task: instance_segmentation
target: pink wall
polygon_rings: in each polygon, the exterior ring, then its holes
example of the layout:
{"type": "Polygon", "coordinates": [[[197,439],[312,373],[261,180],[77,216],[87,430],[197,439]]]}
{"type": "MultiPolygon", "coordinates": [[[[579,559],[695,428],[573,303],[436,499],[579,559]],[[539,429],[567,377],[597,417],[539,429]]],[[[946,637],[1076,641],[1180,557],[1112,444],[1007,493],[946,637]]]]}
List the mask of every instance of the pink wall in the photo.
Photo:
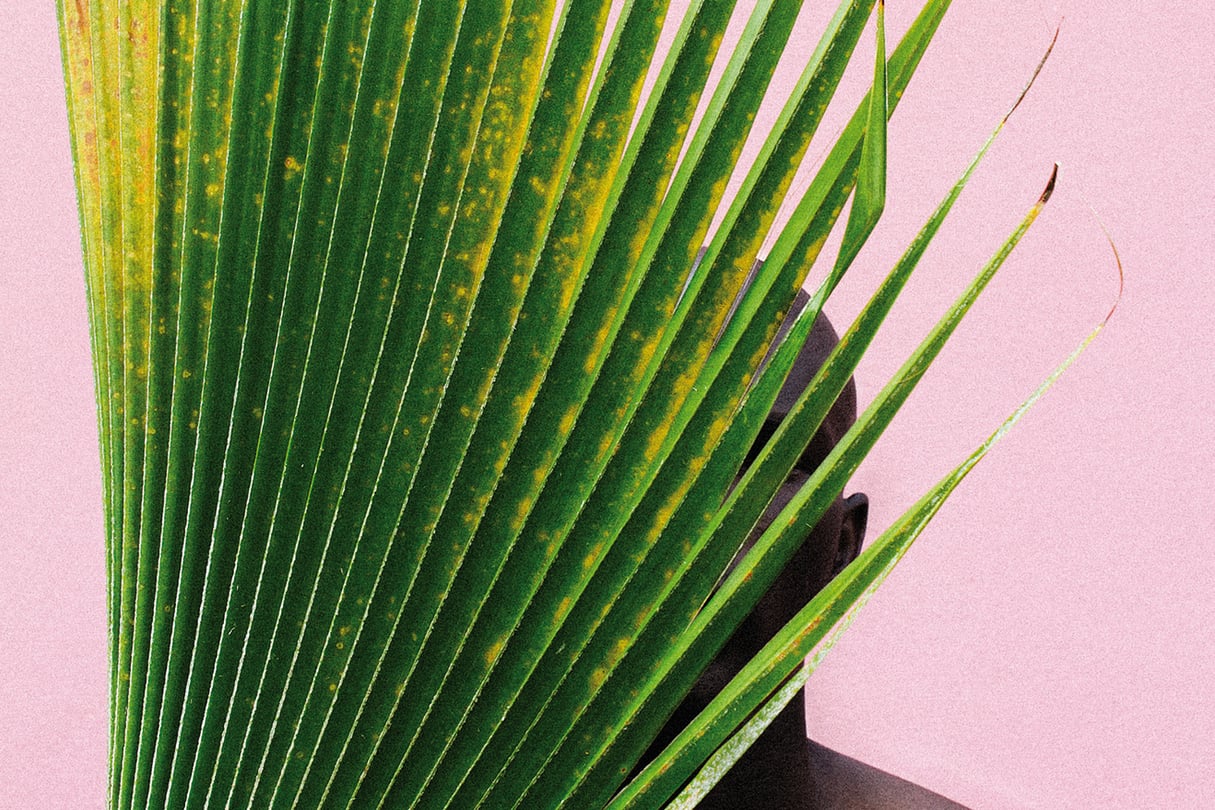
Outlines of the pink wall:
{"type": "MultiPolygon", "coordinates": [[[[1116,272],[1090,204],[1111,229],[1127,267],[1126,297],[1108,330],[1063,380],[969,479],[812,680],[811,725],[820,740],[980,808],[1214,807],[1215,607],[1212,510],[1206,505],[1215,473],[1213,340],[1206,315],[1214,308],[1213,140],[1206,121],[1215,74],[1208,51],[1215,26],[1195,8],[1161,0],[1132,4],[1037,0],[957,1],[891,129],[889,213],[829,310],[837,323],[846,322],[955,178],[1028,77],[1060,16],[1066,17],[1056,54],[928,256],[859,378],[863,399],[871,395],[1037,196],[1055,160],[1062,164],[1059,193],[854,482],[871,495],[878,530],[979,442],[1102,317],[1116,293],[1116,272]]],[[[52,3],[5,3],[0,38],[0,434],[0,808],[102,807],[105,765],[105,643],[100,494],[80,255],[52,3]]],[[[917,4],[892,3],[887,15],[892,39],[905,28],[917,4]]],[[[817,3],[806,15],[806,54],[824,13],[817,3]]]]}
{"type": "Polygon", "coordinates": [[[0,237],[0,808],[102,808],[105,792],[107,662],[99,468],[80,248],[53,3],[4,2],[0,9],[0,237]]]}

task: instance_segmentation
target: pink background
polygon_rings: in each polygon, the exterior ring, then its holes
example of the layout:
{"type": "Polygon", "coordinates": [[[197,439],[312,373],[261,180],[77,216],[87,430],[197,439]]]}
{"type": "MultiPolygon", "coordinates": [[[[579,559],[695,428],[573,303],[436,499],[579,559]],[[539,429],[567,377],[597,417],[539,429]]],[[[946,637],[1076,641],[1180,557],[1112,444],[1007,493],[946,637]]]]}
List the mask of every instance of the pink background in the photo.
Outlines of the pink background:
{"type": "MultiPolygon", "coordinates": [[[[1194,4],[957,0],[891,127],[888,215],[828,309],[837,324],[846,324],[1018,93],[1063,16],[1056,54],[928,255],[858,377],[863,400],[871,395],[1035,200],[1055,160],[1062,164],[1058,194],[853,483],[874,501],[871,531],[879,530],[983,439],[1100,320],[1115,297],[1118,275],[1091,207],[1110,228],[1127,267],[1126,296],[1109,328],[1062,381],[970,477],[811,681],[810,728],[819,740],[979,808],[1215,808],[1215,588],[1214,520],[1208,503],[1215,476],[1215,367],[1209,314],[1215,307],[1214,140],[1210,133],[1215,24],[1194,4]]],[[[80,256],[53,3],[0,0],[0,366],[0,808],[101,808],[105,781],[105,642],[100,489],[80,256]]],[[[798,35],[804,59],[827,12],[815,3],[798,35]]],[[[893,2],[887,12],[892,44],[919,4],[893,2]]]]}

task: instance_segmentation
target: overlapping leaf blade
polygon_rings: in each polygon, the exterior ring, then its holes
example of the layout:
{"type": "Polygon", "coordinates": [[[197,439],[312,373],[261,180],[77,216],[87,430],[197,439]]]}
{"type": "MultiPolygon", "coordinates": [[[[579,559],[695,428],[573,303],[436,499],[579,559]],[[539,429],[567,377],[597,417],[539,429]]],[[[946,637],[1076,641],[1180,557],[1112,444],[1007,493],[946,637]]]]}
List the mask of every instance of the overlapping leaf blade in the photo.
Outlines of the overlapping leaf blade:
{"type": "MultiPolygon", "coordinates": [[[[1045,192],[1014,232],[828,456],[728,576],[679,640],[673,653],[651,677],[680,695],[686,671],[698,671],[739,622],[731,614],[741,617],[778,574],[807,526],[814,525],[913,389],[978,296],[1041,211],[1054,188],[1053,172],[1045,192]]],[[[797,615],[719,696],[615,801],[625,807],[648,791],[658,791],[660,803],[689,775],[688,765],[705,761],[724,738],[704,731],[705,725],[730,722],[716,715],[721,705],[729,704],[737,727],[769,693],[777,691],[828,632],[889,570],[916,536],[904,524],[922,525],[928,519],[921,502],[797,615]],[[797,639],[796,648],[779,665],[770,651],[797,639]],[[684,758],[682,769],[669,764],[688,745],[707,750],[684,758]],[[735,700],[738,692],[749,692],[755,700],[735,700]],[[755,675],[763,666],[769,666],[762,679],[755,675]]],[[[924,246],[917,243],[888,278],[888,282],[851,327],[731,498],[724,513],[735,503],[746,500],[748,485],[761,478],[765,460],[790,453],[782,451],[782,438],[806,433],[805,423],[822,418],[813,402],[832,378],[845,378],[858,356],[854,343],[867,340],[875,324],[881,320],[924,246]]],[[[931,233],[938,226],[975,166],[974,162],[924,230],[931,233]]],[[[944,496],[938,488],[926,498],[938,509],[944,496]]],[[[665,694],[658,690],[642,690],[643,696],[665,694]]],[[[974,456],[964,467],[968,471],[979,458],[974,456]]]]}
{"type": "MultiPolygon", "coordinates": [[[[691,807],[711,789],[723,771],[736,761],[770,721],[792,699],[859,610],[911,546],[947,498],[976,465],[1065,372],[1104,329],[1114,309],[1049,376],[971,455],[943,478],[874,542],[854,564],[810,602],[751,664],[722,694],[719,708],[745,691],[760,691],[758,671],[781,656],[785,656],[784,670],[790,661],[797,670],[701,767],[696,776],[667,807],[678,808],[691,807]],[[810,652],[811,661],[801,665],[810,652]]],[[[646,788],[646,780],[640,776],[631,789],[616,796],[611,807],[629,806],[646,788]]],[[[689,725],[687,739],[695,736],[698,730],[689,725]]],[[[671,758],[678,756],[676,745],[671,747],[671,758]]],[[[701,728],[712,722],[707,716],[701,728]]],[[[662,766],[655,760],[654,772],[662,766]]]]}

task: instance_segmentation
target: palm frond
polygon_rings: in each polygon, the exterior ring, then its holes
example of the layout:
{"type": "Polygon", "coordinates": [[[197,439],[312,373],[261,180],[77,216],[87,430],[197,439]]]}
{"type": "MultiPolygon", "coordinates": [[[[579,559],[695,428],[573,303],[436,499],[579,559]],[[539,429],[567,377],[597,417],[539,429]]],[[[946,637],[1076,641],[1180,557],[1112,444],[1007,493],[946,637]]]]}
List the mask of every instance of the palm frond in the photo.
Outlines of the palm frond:
{"type": "Polygon", "coordinates": [[[964,472],[956,472],[805,610],[683,736],[623,787],[661,725],[850,475],[1033,214],[730,577],[714,588],[834,400],[980,158],[971,165],[738,486],[731,489],[816,315],[871,233],[885,205],[886,125],[950,3],[930,0],[887,60],[882,3],[877,4],[874,84],[778,232],[775,218],[876,3],[841,1],[751,169],[737,163],[801,4],[759,0],[733,52],[717,53],[735,8],[733,0],[692,0],[665,56],[656,57],[668,2],[627,0],[613,25],[610,0],[368,0],[59,2],[59,13],[92,326],[106,510],[111,666],[111,807],[658,806],[680,791],[692,802],[788,697],[800,662],[883,577],[964,472]],[[773,338],[851,196],[852,204],[833,269],[781,342],[773,338]],[[725,66],[712,92],[702,99],[715,61],[725,66]],[[742,174],[739,194],[723,199],[732,175],[742,174]],[[752,279],[761,247],[774,245],[752,279]]]}

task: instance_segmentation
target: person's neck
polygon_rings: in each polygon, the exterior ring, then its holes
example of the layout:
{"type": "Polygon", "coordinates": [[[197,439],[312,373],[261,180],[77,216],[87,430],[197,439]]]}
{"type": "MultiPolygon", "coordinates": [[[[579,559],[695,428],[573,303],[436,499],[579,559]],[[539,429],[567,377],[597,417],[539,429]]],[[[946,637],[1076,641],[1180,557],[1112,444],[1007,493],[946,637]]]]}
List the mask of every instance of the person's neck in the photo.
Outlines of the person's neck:
{"type": "Polygon", "coordinates": [[[750,808],[769,810],[813,810],[820,806],[816,801],[817,789],[806,735],[802,700],[795,699],[773,722],[697,807],[703,810],[744,810],[750,808]]]}

